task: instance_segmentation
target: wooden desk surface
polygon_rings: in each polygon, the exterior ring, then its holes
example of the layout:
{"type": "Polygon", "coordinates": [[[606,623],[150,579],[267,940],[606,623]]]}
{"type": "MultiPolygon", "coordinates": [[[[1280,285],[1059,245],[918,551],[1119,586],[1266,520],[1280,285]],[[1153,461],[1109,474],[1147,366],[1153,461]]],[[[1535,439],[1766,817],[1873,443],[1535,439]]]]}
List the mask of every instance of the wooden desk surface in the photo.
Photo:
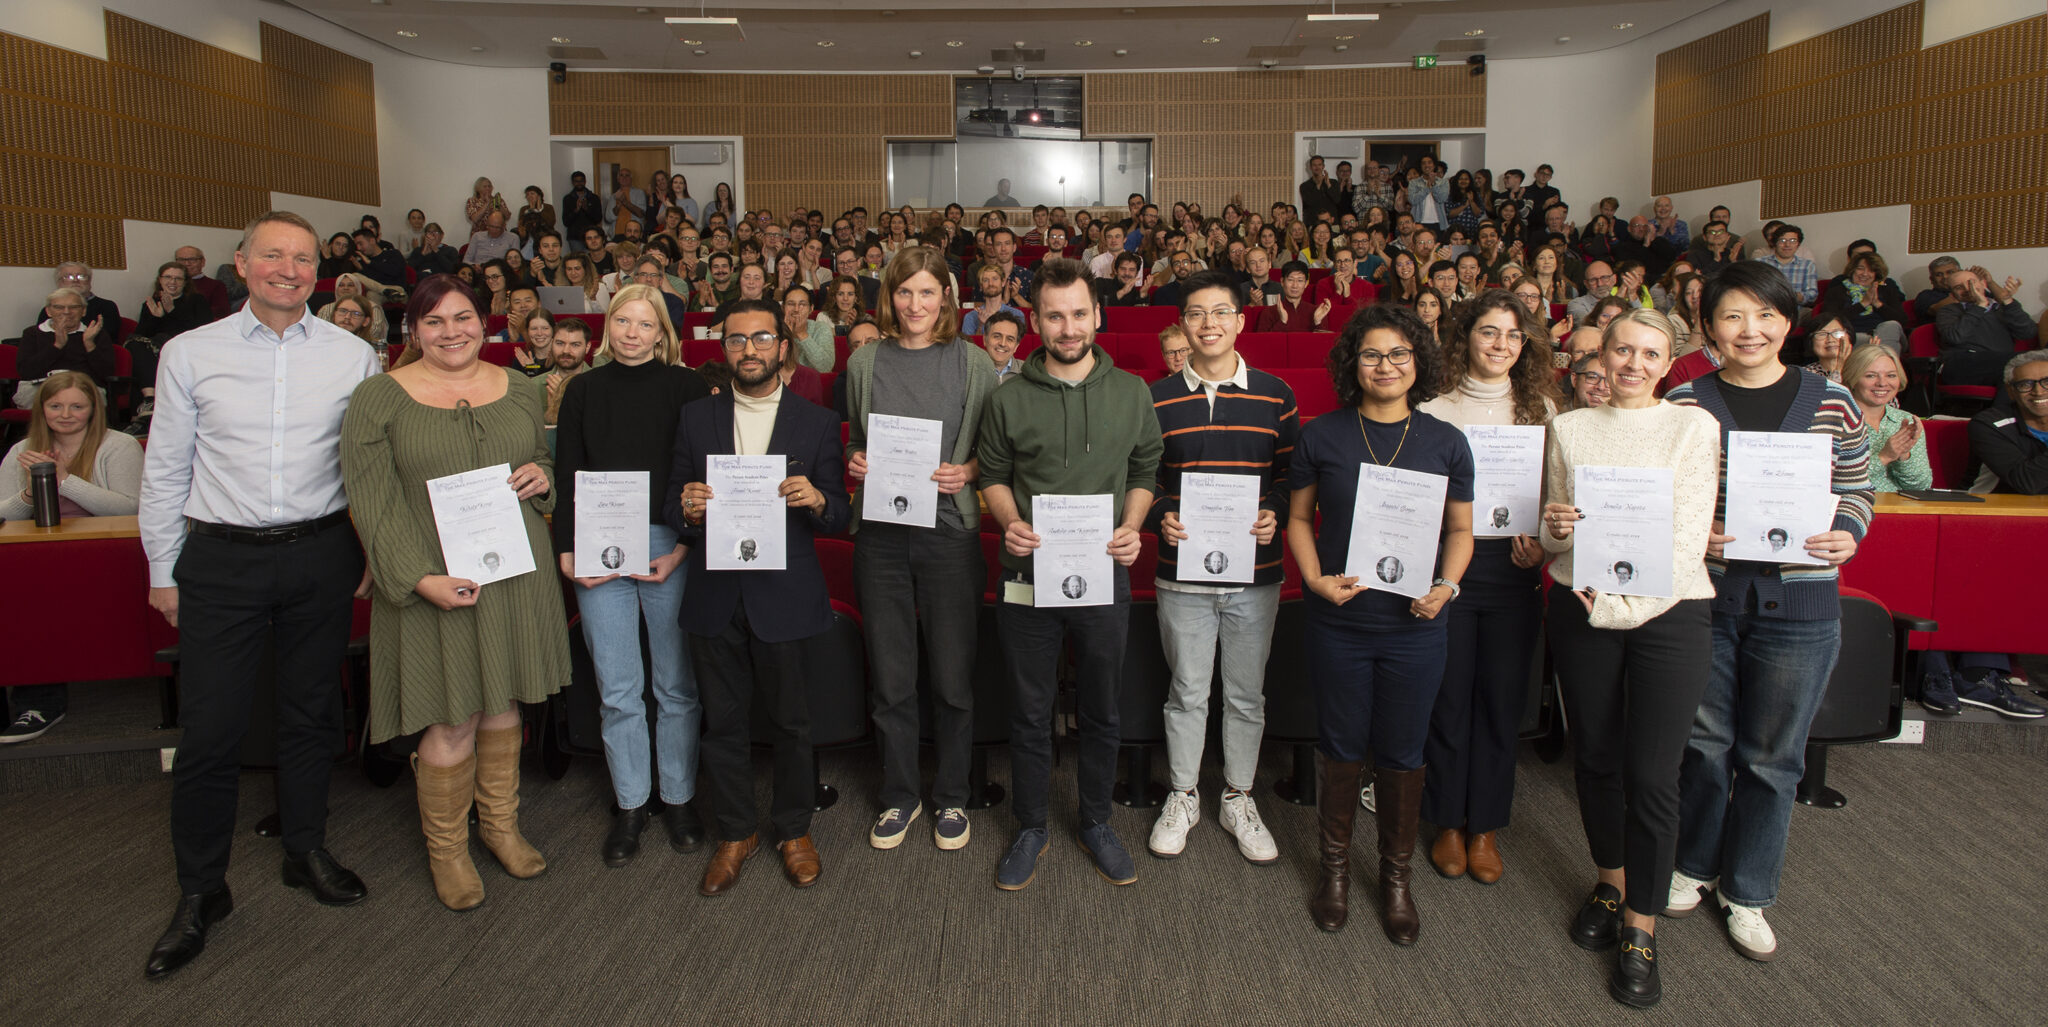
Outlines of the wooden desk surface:
{"type": "Polygon", "coordinates": [[[0,544],[27,542],[139,538],[138,519],[132,516],[67,518],[54,528],[38,528],[32,519],[12,521],[0,525],[0,544]]]}
{"type": "Polygon", "coordinates": [[[1882,493],[1877,496],[1876,509],[1879,514],[1899,514],[1978,517],[2048,517],[2048,496],[2028,496],[2012,494],[1992,494],[1980,496],[1985,502],[1980,503],[1958,502],[1922,502],[1894,493],[1882,493]]]}

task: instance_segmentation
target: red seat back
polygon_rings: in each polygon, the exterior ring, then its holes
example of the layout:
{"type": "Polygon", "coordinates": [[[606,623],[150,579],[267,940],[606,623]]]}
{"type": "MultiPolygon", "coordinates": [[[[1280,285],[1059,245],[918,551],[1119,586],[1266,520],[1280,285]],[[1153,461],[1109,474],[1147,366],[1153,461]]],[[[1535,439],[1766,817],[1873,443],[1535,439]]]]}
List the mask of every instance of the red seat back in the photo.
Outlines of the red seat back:
{"type": "Polygon", "coordinates": [[[1970,460],[1967,420],[1950,418],[1926,418],[1921,420],[1925,430],[1925,441],[1928,459],[1932,470],[1932,484],[1937,489],[1967,488],[1970,483],[1966,476],[1970,460]]]}
{"type": "Polygon", "coordinates": [[[1921,325],[1913,329],[1909,335],[1907,345],[1907,356],[1912,357],[1934,357],[1939,355],[1938,331],[1935,325],[1930,323],[1921,325]]]}
{"type": "Polygon", "coordinates": [[[1313,368],[1320,369],[1326,366],[1329,352],[1338,337],[1333,332],[1291,332],[1286,334],[1287,342],[1287,354],[1285,366],[1300,368],[1313,368]]]}
{"type": "Polygon", "coordinates": [[[1337,409],[1339,404],[1335,388],[1327,373],[1319,368],[1291,368],[1278,373],[1290,386],[1296,395],[1300,419],[1304,422],[1337,409]]]}
{"type": "Polygon", "coordinates": [[[1236,343],[1237,352],[1253,367],[1269,371],[1275,368],[1289,366],[1288,354],[1287,333],[1246,333],[1239,336],[1236,343]]]}
{"type": "Polygon", "coordinates": [[[1142,306],[1138,307],[1111,307],[1107,309],[1105,328],[1110,332],[1150,333],[1154,335],[1179,318],[1179,310],[1173,307],[1142,306]]]}
{"type": "Polygon", "coordinates": [[[519,344],[508,342],[485,343],[481,355],[481,360],[502,367],[511,366],[513,352],[519,344]]]}

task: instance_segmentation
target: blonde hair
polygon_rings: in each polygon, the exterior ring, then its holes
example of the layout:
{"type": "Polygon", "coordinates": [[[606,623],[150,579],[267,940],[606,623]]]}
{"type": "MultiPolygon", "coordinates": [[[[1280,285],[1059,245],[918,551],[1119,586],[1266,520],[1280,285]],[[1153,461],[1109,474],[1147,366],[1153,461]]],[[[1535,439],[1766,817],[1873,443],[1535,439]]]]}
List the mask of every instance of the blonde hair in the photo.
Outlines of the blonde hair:
{"type": "Polygon", "coordinates": [[[937,344],[951,343],[957,338],[960,324],[960,310],[956,293],[950,285],[950,269],[944,257],[938,250],[928,246],[918,245],[901,248],[888,264],[881,278],[876,305],[876,320],[884,336],[900,338],[900,329],[896,322],[893,299],[896,289],[920,272],[929,273],[940,287],[942,294],[942,306],[932,331],[933,342],[937,344]]]}
{"type": "Polygon", "coordinates": [[[1639,324],[1657,331],[1665,337],[1670,348],[1666,355],[1675,357],[1675,352],[1679,339],[1678,330],[1669,316],[1652,308],[1631,308],[1612,319],[1601,331],[1602,351],[1610,344],[1617,327],[1625,323],[1639,324]]]}
{"type": "Polygon", "coordinates": [[[1867,343],[1853,349],[1844,364],[1841,374],[1841,381],[1846,385],[1857,380],[1879,359],[1892,359],[1899,375],[1899,384],[1903,386],[1909,382],[1908,373],[1903,361],[1883,344],[1867,343]]]}
{"type": "Polygon", "coordinates": [[[662,330],[662,340],[654,347],[654,359],[665,365],[681,364],[681,349],[676,329],[669,317],[662,293],[653,286],[635,283],[624,287],[612,297],[607,307],[602,340],[596,353],[601,356],[609,356],[610,336],[612,317],[625,303],[637,301],[646,303],[651,307],[662,330]]]}
{"type": "Polygon", "coordinates": [[[79,389],[87,398],[92,411],[81,444],[65,472],[88,482],[92,481],[92,470],[99,448],[107,433],[105,402],[99,387],[87,374],[77,371],[56,371],[44,380],[35,391],[30,406],[30,417],[26,449],[35,452],[51,452],[55,448],[53,436],[46,421],[44,406],[55,395],[67,389],[79,389]]]}

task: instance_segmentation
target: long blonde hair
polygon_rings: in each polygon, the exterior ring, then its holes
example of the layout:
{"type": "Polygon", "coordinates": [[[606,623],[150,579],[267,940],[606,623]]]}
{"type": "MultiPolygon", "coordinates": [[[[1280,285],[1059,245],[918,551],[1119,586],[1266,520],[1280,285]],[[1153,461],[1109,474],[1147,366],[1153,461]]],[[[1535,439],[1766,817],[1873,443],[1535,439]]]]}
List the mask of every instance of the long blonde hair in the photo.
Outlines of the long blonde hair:
{"type": "Polygon", "coordinates": [[[651,307],[662,330],[663,339],[655,348],[653,358],[665,365],[681,364],[681,349],[676,330],[667,312],[667,307],[661,291],[652,286],[636,283],[626,286],[612,296],[606,311],[603,336],[597,351],[597,355],[608,355],[612,316],[624,303],[636,301],[645,302],[651,307]]]}
{"type": "Polygon", "coordinates": [[[882,275],[876,303],[876,322],[885,336],[900,337],[900,328],[896,322],[893,301],[894,291],[910,278],[921,272],[929,273],[942,290],[942,305],[932,331],[933,342],[937,344],[951,343],[956,339],[960,325],[959,299],[951,285],[950,269],[943,255],[937,249],[927,246],[905,246],[895,254],[882,275]]]}
{"type": "Polygon", "coordinates": [[[91,413],[81,444],[65,472],[88,482],[92,482],[92,470],[99,448],[107,433],[107,426],[104,399],[97,384],[86,373],[75,371],[56,371],[46,378],[35,391],[30,408],[30,418],[26,448],[34,452],[52,452],[56,444],[46,420],[44,408],[49,399],[65,389],[78,389],[87,397],[91,413]]]}

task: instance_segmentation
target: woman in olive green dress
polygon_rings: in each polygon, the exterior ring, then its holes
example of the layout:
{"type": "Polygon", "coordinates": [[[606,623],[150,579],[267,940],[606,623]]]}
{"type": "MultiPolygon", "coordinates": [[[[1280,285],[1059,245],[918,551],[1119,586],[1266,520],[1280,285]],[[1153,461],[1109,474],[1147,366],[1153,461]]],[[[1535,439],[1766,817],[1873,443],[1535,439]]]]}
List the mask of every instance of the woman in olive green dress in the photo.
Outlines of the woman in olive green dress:
{"type": "Polygon", "coordinates": [[[571,672],[560,587],[551,573],[529,573],[485,584],[447,574],[426,484],[431,479],[501,464],[514,468],[506,485],[517,493],[535,567],[554,566],[543,515],[552,508],[552,462],[543,436],[539,395],[503,368],[480,362],[485,320],[475,295],[452,276],[434,276],[418,285],[406,310],[412,340],[391,373],[367,379],[354,392],[342,425],[343,473],[354,519],[375,583],[370,641],[372,742],[424,731],[414,763],[421,820],[437,895],[450,909],[467,910],[483,902],[483,888],[468,851],[467,811],[474,800],[483,843],[513,877],[526,878],[543,872],[546,860],[521,837],[516,818],[521,727],[518,703],[540,702],[567,683],[571,672]]]}

